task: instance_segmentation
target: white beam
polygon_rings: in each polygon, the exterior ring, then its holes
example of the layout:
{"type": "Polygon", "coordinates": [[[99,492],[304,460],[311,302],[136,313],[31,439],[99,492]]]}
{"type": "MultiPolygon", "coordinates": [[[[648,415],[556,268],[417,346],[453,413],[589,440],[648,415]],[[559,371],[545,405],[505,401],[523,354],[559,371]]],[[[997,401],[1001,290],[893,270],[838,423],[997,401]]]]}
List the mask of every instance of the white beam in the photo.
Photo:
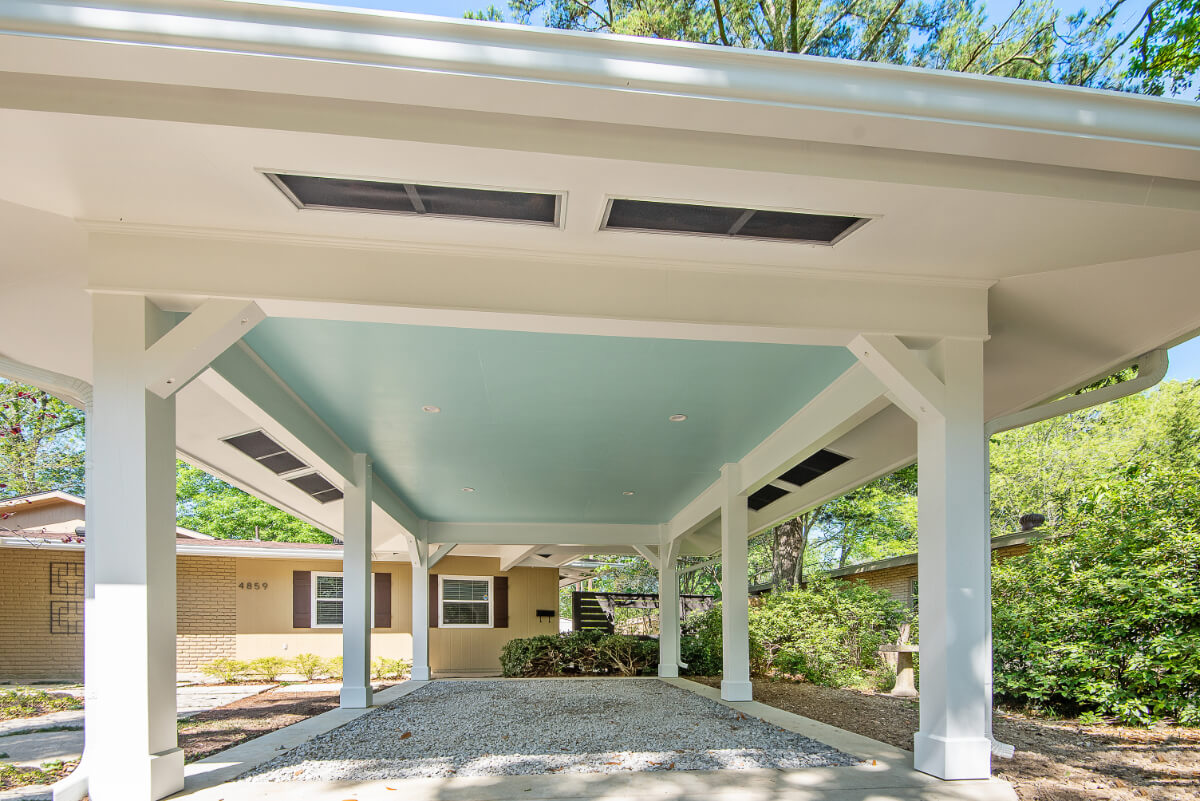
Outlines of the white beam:
{"type": "Polygon", "coordinates": [[[680,612],[677,564],[679,545],[679,539],[670,540],[663,525],[663,537],[658,553],[661,558],[657,561],[658,577],[659,620],[659,656],[658,677],[663,678],[677,678],[679,671],[680,637],[680,612]]]}
{"type": "Polygon", "coordinates": [[[715,519],[718,515],[721,507],[722,481],[718,478],[668,521],[668,539],[673,540],[689,534],[715,519]]]}
{"type": "Polygon", "coordinates": [[[420,519],[406,503],[384,482],[377,477],[373,479],[374,497],[374,502],[387,514],[410,534],[415,535],[420,526],[420,519]]]}
{"type": "Polygon", "coordinates": [[[343,675],[340,703],[342,708],[353,709],[370,708],[372,700],[372,690],[370,681],[372,612],[371,554],[372,466],[367,454],[354,454],[354,482],[346,482],[343,501],[343,625],[342,629],[343,675]]]}
{"type": "Polygon", "coordinates": [[[918,420],[943,413],[946,402],[946,391],[942,380],[935,375],[916,353],[905,346],[896,336],[888,335],[862,334],[855,338],[849,346],[862,365],[866,366],[890,391],[897,402],[908,414],[918,420]]]}
{"type": "Polygon", "coordinates": [[[438,546],[433,552],[429,554],[428,561],[428,566],[432,568],[444,557],[448,555],[457,545],[457,543],[445,543],[438,546]]]}
{"type": "Polygon", "coordinates": [[[659,540],[658,525],[624,524],[483,523],[467,522],[432,522],[428,523],[429,543],[544,545],[612,545],[657,544],[659,540]]]}
{"type": "Polygon", "coordinates": [[[651,546],[641,545],[634,545],[634,550],[653,567],[658,570],[659,564],[659,556],[651,546]]]}
{"type": "Polygon", "coordinates": [[[722,469],[723,496],[721,509],[722,603],[722,641],[723,669],[721,687],[721,698],[727,701],[751,701],[753,693],[750,677],[748,618],[748,516],[747,497],[737,490],[742,483],[739,464],[725,464],[722,469]]]}
{"type": "Polygon", "coordinates": [[[429,680],[431,676],[429,664],[429,645],[430,583],[428,537],[428,524],[423,520],[417,532],[409,539],[411,568],[411,608],[410,629],[412,636],[412,665],[409,676],[414,680],[429,680]]]}
{"type": "Polygon", "coordinates": [[[145,380],[148,389],[163,398],[169,397],[188,384],[218,356],[239,340],[266,317],[260,307],[252,301],[232,300],[213,298],[205,301],[147,350],[145,380]]]}
{"type": "Polygon", "coordinates": [[[499,568],[501,572],[506,572],[519,564],[529,557],[535,554],[543,545],[534,545],[532,546],[507,546],[501,549],[501,552],[499,568]]]}
{"type": "Polygon", "coordinates": [[[869,370],[856,363],[846,371],[741,459],[740,474],[745,485],[740,490],[749,495],[888,406],[886,388],[869,370]]]}

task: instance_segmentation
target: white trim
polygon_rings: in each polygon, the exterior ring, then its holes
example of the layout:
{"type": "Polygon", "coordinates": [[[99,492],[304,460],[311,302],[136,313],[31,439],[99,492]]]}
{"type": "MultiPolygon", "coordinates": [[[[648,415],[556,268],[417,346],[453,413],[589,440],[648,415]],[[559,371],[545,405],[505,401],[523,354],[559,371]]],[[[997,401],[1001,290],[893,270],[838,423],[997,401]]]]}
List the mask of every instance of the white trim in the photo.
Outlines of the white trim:
{"type": "MultiPolygon", "coordinates": [[[[319,629],[342,629],[344,624],[317,624],[317,576],[329,576],[343,578],[343,597],[335,600],[339,603],[344,604],[344,573],[340,571],[309,571],[310,575],[310,628],[319,629]]],[[[371,571],[371,629],[375,629],[375,570],[371,571]]],[[[325,598],[320,600],[328,602],[336,599],[325,598]]],[[[344,620],[344,607],[343,609],[343,622],[344,620]]]]}
{"type": "MultiPolygon", "coordinates": [[[[438,627],[450,629],[486,629],[495,628],[494,591],[494,576],[471,576],[438,574],[438,627]],[[444,583],[446,579],[473,581],[486,581],[488,585],[488,598],[486,602],[488,610],[488,624],[452,624],[444,622],[444,583]]],[[[457,603],[485,603],[477,601],[451,601],[457,603]]]]}

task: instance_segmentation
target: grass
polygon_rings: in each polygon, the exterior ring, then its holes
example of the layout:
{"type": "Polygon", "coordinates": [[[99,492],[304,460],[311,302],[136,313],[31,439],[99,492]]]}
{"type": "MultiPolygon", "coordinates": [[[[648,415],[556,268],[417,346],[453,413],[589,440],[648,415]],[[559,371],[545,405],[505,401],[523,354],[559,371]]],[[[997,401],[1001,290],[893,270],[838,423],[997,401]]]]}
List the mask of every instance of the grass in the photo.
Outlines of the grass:
{"type": "Polygon", "coordinates": [[[76,760],[66,762],[59,760],[44,762],[40,767],[21,767],[5,764],[0,764],[0,790],[36,785],[52,784],[66,775],[78,765],[76,760]]]}
{"type": "Polygon", "coordinates": [[[34,717],[56,711],[83,709],[83,701],[65,693],[52,693],[37,689],[17,688],[0,690],[0,720],[5,720],[34,717]]]}

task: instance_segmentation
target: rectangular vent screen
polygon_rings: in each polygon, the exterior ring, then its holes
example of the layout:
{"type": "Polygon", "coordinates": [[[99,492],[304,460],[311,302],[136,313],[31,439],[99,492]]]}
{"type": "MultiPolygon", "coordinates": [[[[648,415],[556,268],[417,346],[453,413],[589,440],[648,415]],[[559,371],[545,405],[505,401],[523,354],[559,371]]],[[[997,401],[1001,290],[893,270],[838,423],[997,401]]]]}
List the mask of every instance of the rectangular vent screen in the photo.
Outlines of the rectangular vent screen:
{"type": "Polygon", "coordinates": [[[764,239],[823,244],[833,244],[867,219],[853,216],[765,210],[617,198],[610,201],[604,229],[632,230],[724,236],[736,238],[764,239]]]}
{"type": "MultiPolygon", "coordinates": [[[[780,476],[780,480],[796,486],[802,486],[831,470],[849,461],[849,457],[822,449],[780,476]]],[[[747,505],[753,510],[759,510],[789,494],[788,490],[768,484],[749,496],[747,505]]]]}
{"type": "Polygon", "coordinates": [[[558,225],[559,196],[555,194],[443,186],[272,173],[266,175],[298,208],[441,216],[558,225]]]}
{"type": "Polygon", "coordinates": [[[228,438],[223,441],[255,460],[278,475],[307,467],[305,463],[289,452],[260,430],[228,438]]]}
{"type": "Polygon", "coordinates": [[[343,498],[343,493],[318,473],[310,473],[286,479],[287,481],[320,502],[325,503],[343,498]]]}

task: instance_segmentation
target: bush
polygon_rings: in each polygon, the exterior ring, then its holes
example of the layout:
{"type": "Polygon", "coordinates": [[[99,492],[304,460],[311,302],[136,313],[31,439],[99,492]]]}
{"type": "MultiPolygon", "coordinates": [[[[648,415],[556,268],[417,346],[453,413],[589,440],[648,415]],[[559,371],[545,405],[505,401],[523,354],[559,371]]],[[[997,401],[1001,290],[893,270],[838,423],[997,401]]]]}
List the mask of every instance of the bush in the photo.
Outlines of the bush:
{"type": "Polygon", "coordinates": [[[257,658],[249,662],[248,672],[255,677],[271,682],[277,681],[279,677],[289,669],[290,665],[289,660],[276,656],[257,658]]]}
{"type": "Polygon", "coordinates": [[[235,684],[245,681],[251,673],[250,664],[244,661],[228,658],[219,658],[201,666],[200,671],[206,675],[216,678],[219,682],[235,684]]]}
{"type": "Polygon", "coordinates": [[[1037,542],[1026,554],[1001,562],[994,569],[993,602],[995,689],[1000,698],[1063,715],[1085,712],[1114,717],[1128,724],[1144,725],[1169,717],[1185,725],[1200,725],[1200,473],[1193,468],[1135,467],[1104,482],[1058,529],[1067,536],[1037,542]]]}
{"type": "Polygon", "coordinates": [[[372,678],[378,680],[403,678],[408,675],[411,669],[411,661],[402,659],[393,659],[380,656],[373,660],[371,672],[372,678]]]}
{"type": "Polygon", "coordinates": [[[561,635],[541,635],[530,638],[510,640],[502,649],[500,658],[503,675],[511,677],[574,675],[637,675],[654,671],[657,667],[658,655],[657,639],[621,635],[607,635],[601,631],[585,630],[561,635]]]}
{"type": "Polygon", "coordinates": [[[294,672],[302,676],[308,681],[313,681],[317,676],[321,674],[325,667],[325,660],[315,654],[309,653],[301,653],[291,660],[291,666],[294,672]]]}
{"type": "Polygon", "coordinates": [[[718,604],[707,611],[689,616],[683,624],[680,650],[682,661],[688,666],[682,669],[684,675],[714,676],[722,673],[723,663],[721,606],[718,604]]]}
{"type": "Polygon", "coordinates": [[[84,708],[82,700],[66,693],[56,693],[30,688],[0,689],[0,720],[38,716],[52,711],[75,710],[84,708]]]}
{"type": "Polygon", "coordinates": [[[323,672],[331,678],[339,680],[343,679],[343,656],[338,656],[324,662],[324,668],[323,672]]]}

